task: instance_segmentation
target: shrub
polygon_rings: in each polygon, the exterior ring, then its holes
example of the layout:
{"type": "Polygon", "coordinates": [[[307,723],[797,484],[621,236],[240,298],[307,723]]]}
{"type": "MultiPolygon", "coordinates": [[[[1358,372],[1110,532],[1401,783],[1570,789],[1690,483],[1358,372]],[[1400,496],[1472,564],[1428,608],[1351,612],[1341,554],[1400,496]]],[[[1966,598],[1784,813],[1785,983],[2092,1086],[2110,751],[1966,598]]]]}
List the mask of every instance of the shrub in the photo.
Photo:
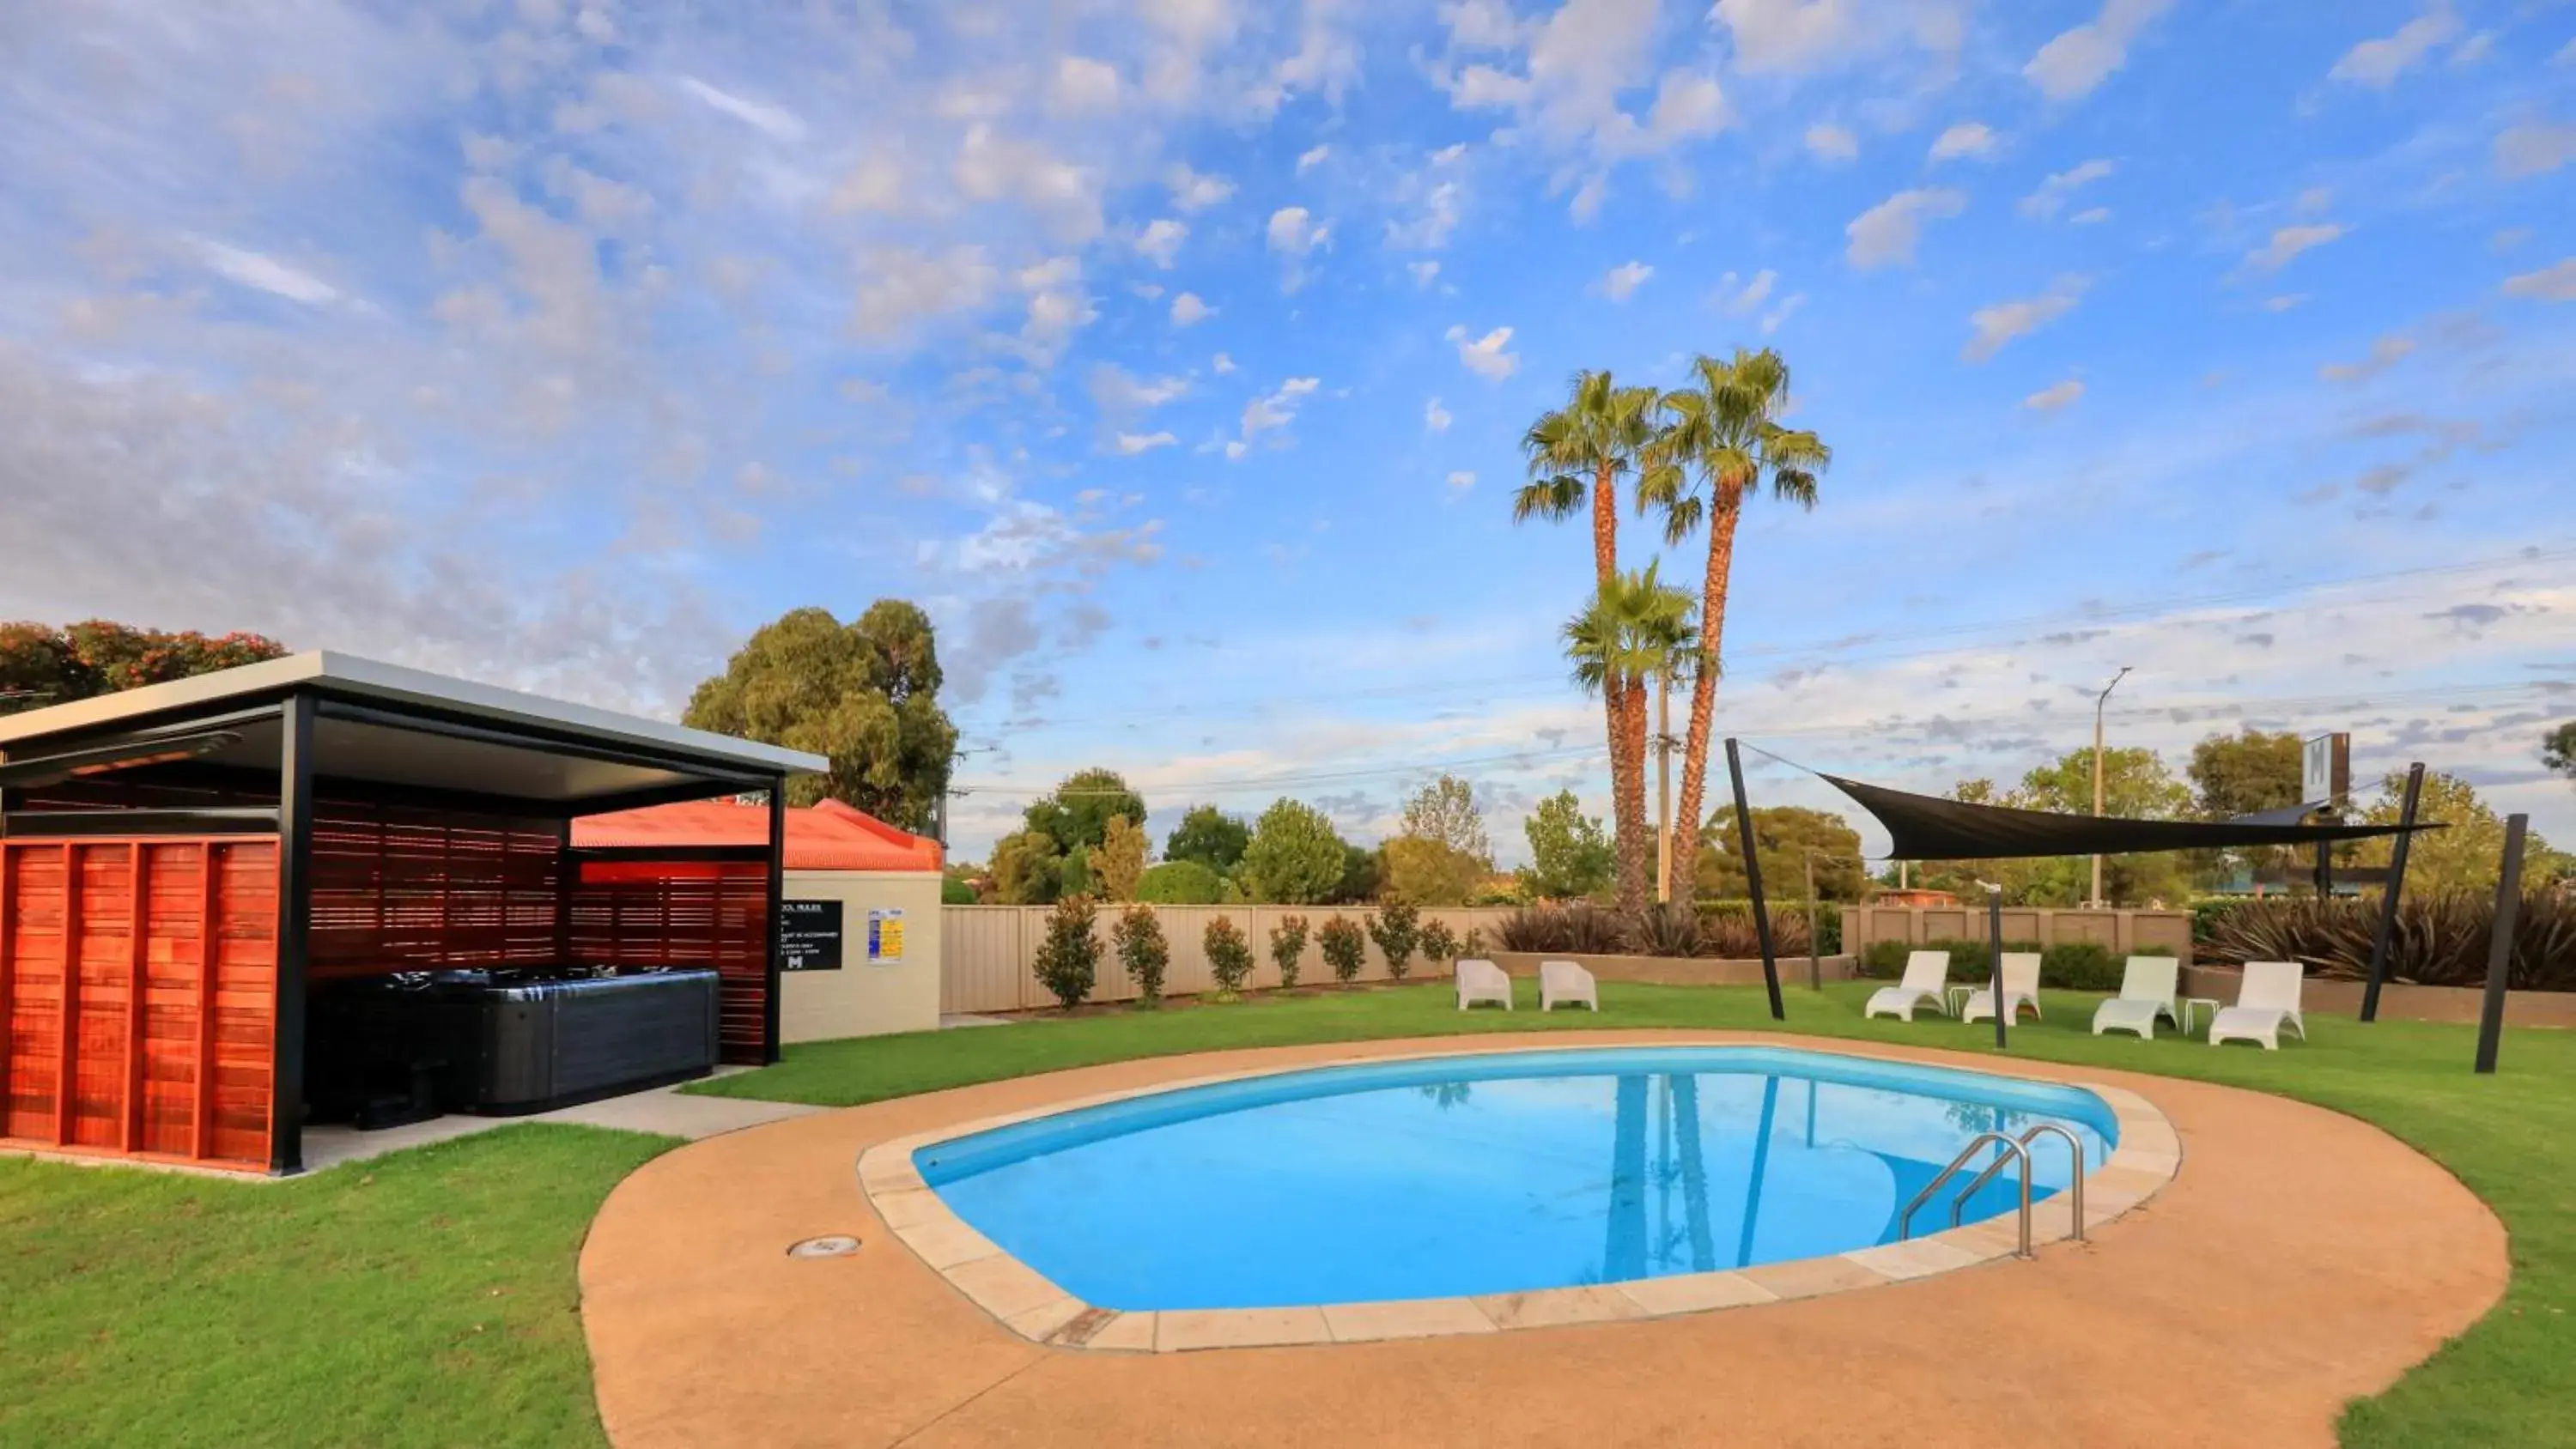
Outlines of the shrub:
{"type": "Polygon", "coordinates": [[[1094,987],[1101,947],[1093,932],[1095,906],[1088,897],[1077,895],[1059,900],[1049,915],[1045,937],[1036,954],[1034,970],[1040,983],[1067,1011],[1082,1001],[1094,987]]]}
{"type": "MultiPolygon", "coordinates": [[[[2366,977],[2380,914],[2376,902],[2296,898],[2242,902],[2217,918],[2205,957],[2232,964],[2258,959],[2300,961],[2321,977],[2356,979],[2366,977]]],[[[2405,983],[2469,987],[2484,985],[2494,912],[2490,893],[2456,891],[2402,898],[2391,940],[2389,978],[2405,983]]],[[[2507,978],[2510,989],[2576,991],[2576,901],[2554,894],[2526,894],[2521,903],[2507,978]]]]}
{"type": "Polygon", "coordinates": [[[1216,916],[1204,928],[1202,944],[1210,963],[1211,974],[1218,988],[1214,998],[1225,1002],[1237,999],[1253,965],[1253,956],[1249,940],[1229,916],[1216,916]]]}
{"type": "Polygon", "coordinates": [[[1702,944],[1698,913],[1688,906],[1674,901],[1650,907],[1640,920],[1635,943],[1644,954],[1665,957],[1689,957],[1698,955],[1702,944]]]}
{"type": "Polygon", "coordinates": [[[1293,989],[1297,983],[1308,938],[1308,923],[1303,915],[1286,915],[1274,925],[1269,934],[1269,951],[1283,989],[1293,989]]]}
{"type": "Polygon", "coordinates": [[[1467,958],[1482,958],[1486,949],[1485,935],[1482,927],[1469,929],[1459,948],[1459,956],[1467,958]]]}
{"type": "Polygon", "coordinates": [[[2125,970],[2125,958],[2115,957],[2109,947],[2093,942],[2062,942],[2043,951],[2041,983],[2044,988],[2098,992],[2117,992],[2125,970]]]}
{"type": "MultiPolygon", "coordinates": [[[[1950,954],[1950,970],[1953,981],[1983,981],[1991,968],[1992,942],[1945,939],[1916,944],[1885,940],[1875,942],[1860,955],[1859,968],[1862,975],[1882,979],[1900,979],[1909,954],[1916,950],[1947,950],[1950,954]]],[[[2006,952],[2034,952],[2043,950],[2037,942],[2005,942],[2006,952]]]]}
{"type": "Polygon", "coordinates": [[[2195,944],[2207,944],[2214,939],[2219,923],[2227,914],[2242,905],[2258,904],[2245,899],[2221,897],[2194,901],[2190,907],[2192,918],[2192,937],[2195,944]]]}
{"type": "Polygon", "coordinates": [[[1346,985],[1356,978],[1364,959],[1365,943],[1362,930],[1358,925],[1339,915],[1334,915],[1316,932],[1321,952],[1338,980],[1346,985]]]}
{"type": "Polygon", "coordinates": [[[942,905],[973,905],[979,903],[979,896],[972,886],[963,881],[951,879],[942,881],[942,905]]]}
{"type": "Polygon", "coordinates": [[[1497,925],[1497,935],[1503,949],[1522,953],[1565,950],[1565,928],[1562,908],[1542,905],[1521,908],[1504,917],[1497,925]]]}
{"type": "MultiPolygon", "coordinates": [[[[1748,908],[1740,912],[1722,911],[1701,914],[1699,924],[1702,940],[1701,954],[1722,959],[1754,959],[1760,956],[1759,932],[1748,908]]],[[[1803,912],[1772,911],[1770,917],[1775,955],[1781,958],[1807,955],[1809,936],[1803,912]]]]}
{"type": "Polygon", "coordinates": [[[1138,904],[1127,907],[1111,930],[1118,956],[1129,977],[1137,984],[1140,994],[1138,1005],[1146,1010],[1159,1007],[1170,952],[1157,913],[1151,906],[1138,904]]]}
{"type": "Polygon", "coordinates": [[[1225,882],[1217,872],[1199,861],[1185,859],[1160,863],[1143,871],[1136,888],[1136,899],[1143,902],[1170,904],[1216,904],[1222,898],[1225,882]]]}
{"type": "Polygon", "coordinates": [[[1460,945],[1452,929],[1446,922],[1436,919],[1423,926],[1420,935],[1420,945],[1425,960],[1438,970],[1446,970],[1460,955],[1460,945]]]}
{"type": "Polygon", "coordinates": [[[1399,982],[1403,981],[1412,956],[1421,940],[1417,908],[1409,902],[1398,900],[1385,903],[1367,922],[1367,934],[1376,941],[1387,962],[1390,977],[1399,982]]]}

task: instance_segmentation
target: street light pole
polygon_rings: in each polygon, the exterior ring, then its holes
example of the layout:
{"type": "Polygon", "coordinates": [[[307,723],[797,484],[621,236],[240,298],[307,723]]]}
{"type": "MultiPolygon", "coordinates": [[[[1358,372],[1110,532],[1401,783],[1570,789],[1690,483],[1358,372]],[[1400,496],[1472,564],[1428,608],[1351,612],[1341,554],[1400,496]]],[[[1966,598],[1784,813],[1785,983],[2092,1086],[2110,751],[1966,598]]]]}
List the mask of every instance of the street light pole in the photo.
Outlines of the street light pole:
{"type": "MultiPolygon", "coordinates": [[[[2097,819],[2104,814],[2104,713],[2108,698],[2117,685],[2132,669],[2124,665],[2097,698],[2097,707],[2093,778],[2093,814],[2097,819]]],[[[2094,909],[2103,908],[2103,857],[2097,853],[2091,857],[2091,890],[2089,904],[2094,909]]]]}

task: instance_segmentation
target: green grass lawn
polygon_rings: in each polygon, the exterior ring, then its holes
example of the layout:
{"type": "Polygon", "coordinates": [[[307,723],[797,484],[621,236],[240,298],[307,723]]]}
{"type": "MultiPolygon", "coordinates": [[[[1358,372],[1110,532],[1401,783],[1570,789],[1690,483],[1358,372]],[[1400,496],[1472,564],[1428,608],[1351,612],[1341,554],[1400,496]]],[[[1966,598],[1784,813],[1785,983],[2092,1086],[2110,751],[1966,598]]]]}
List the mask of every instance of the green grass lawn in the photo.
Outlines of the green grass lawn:
{"type": "MultiPolygon", "coordinates": [[[[577,1311],[575,1261],[586,1224],[614,1182],[671,1144],[665,1139],[591,1129],[527,1124],[272,1185],[0,1159],[0,1444],[596,1444],[599,1439],[577,1311]]],[[[2443,1161],[2498,1210],[2511,1229],[2515,1277],[2506,1301],[2482,1324],[2382,1397],[2352,1406],[2342,1428],[2348,1445],[2576,1445],[2576,1069],[2576,1033],[2510,1033],[2498,1077],[2473,1077],[2467,1028],[2315,1020],[2312,1043],[2271,1053],[2178,1040],[2093,1039],[2082,1032],[2094,998],[2049,994],[2050,1023],[2015,1031],[2013,1055],[2169,1073],[2284,1093],[2371,1119],[2443,1161]]],[[[1759,990],[1608,985],[1604,1014],[1456,1013],[1445,985],[1315,995],[793,1047],[779,1066],[697,1085],[714,1094],[844,1104],[1119,1059],[1213,1049],[1464,1032],[1654,1026],[1765,1027],[1759,990]]],[[[1862,986],[1789,992],[1792,1031],[1992,1050],[1989,1031],[1928,1018],[1911,1026],[1859,1019],[1862,986]]]]}

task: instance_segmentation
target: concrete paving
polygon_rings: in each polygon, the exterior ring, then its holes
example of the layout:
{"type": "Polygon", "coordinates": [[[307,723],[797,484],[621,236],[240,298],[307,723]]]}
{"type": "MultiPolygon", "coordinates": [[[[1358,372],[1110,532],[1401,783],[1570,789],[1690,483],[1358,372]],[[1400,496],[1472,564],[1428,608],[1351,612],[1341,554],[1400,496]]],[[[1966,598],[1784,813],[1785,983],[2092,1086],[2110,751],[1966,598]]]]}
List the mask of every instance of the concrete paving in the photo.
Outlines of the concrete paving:
{"type": "MultiPolygon", "coordinates": [[[[563,1122],[680,1137],[695,1140],[812,1114],[823,1109],[803,1105],[685,1094],[672,1085],[547,1112],[515,1117],[487,1117],[453,1114],[410,1125],[363,1132],[341,1123],[306,1128],[303,1141],[307,1171],[314,1171],[415,1146],[450,1140],[520,1122],[563,1122]]],[[[749,1068],[719,1067],[717,1075],[729,1075],[749,1068]]]]}

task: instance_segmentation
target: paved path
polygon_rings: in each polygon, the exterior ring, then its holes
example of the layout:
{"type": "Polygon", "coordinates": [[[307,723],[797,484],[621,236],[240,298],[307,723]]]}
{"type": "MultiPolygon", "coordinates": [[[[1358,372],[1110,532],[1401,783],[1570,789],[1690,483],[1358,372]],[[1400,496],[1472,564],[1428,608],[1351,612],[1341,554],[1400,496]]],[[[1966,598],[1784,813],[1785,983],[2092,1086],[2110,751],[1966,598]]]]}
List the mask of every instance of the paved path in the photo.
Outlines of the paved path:
{"type": "MultiPolygon", "coordinates": [[[[548,1112],[516,1117],[484,1117],[454,1114],[404,1126],[364,1133],[343,1124],[309,1127],[302,1138],[307,1171],[378,1156],[400,1149],[457,1138],[519,1122],[566,1122],[697,1139],[814,1114],[822,1109],[804,1105],[685,1094],[673,1085],[548,1112]]],[[[719,1076],[744,1068],[720,1069],[719,1076]]]]}
{"type": "MultiPolygon", "coordinates": [[[[2192,1445],[2329,1445],[2342,1403],[2385,1387],[2499,1298],[2508,1270],[2502,1224],[2447,1172],[2371,1125],[2277,1097],[2153,1076],[2019,1063],[2028,1076],[2110,1082],[2148,1095],[2181,1133],[2185,1163],[2171,1187],[2080,1245],[1880,1288],[1676,1318],[1397,1342],[1154,1354],[1072,1351],[1031,1345],[993,1321],[884,1230],[856,1183],[855,1157],[876,1141],[1086,1094],[1248,1067],[1315,1063],[1457,1044],[1444,1039],[1205,1054],[1084,1069],[824,1113],[703,1142],[650,1162],[611,1193],[581,1261],[583,1309],[605,1426],[622,1449],[680,1445],[1628,1445],[2192,1445]],[[788,1244],[825,1233],[856,1233],[865,1245],[847,1259],[789,1260],[788,1244]]],[[[1235,1225],[1249,1251],[1367,1225],[1284,1221],[1235,1225]]],[[[1761,1040],[1744,1033],[1586,1033],[1582,1043],[1761,1040]]],[[[1833,1048],[1991,1068],[1990,1059],[1836,1042],[1833,1048]]],[[[1551,1035],[1479,1038],[1494,1048],[1570,1043],[1551,1035]]]]}

